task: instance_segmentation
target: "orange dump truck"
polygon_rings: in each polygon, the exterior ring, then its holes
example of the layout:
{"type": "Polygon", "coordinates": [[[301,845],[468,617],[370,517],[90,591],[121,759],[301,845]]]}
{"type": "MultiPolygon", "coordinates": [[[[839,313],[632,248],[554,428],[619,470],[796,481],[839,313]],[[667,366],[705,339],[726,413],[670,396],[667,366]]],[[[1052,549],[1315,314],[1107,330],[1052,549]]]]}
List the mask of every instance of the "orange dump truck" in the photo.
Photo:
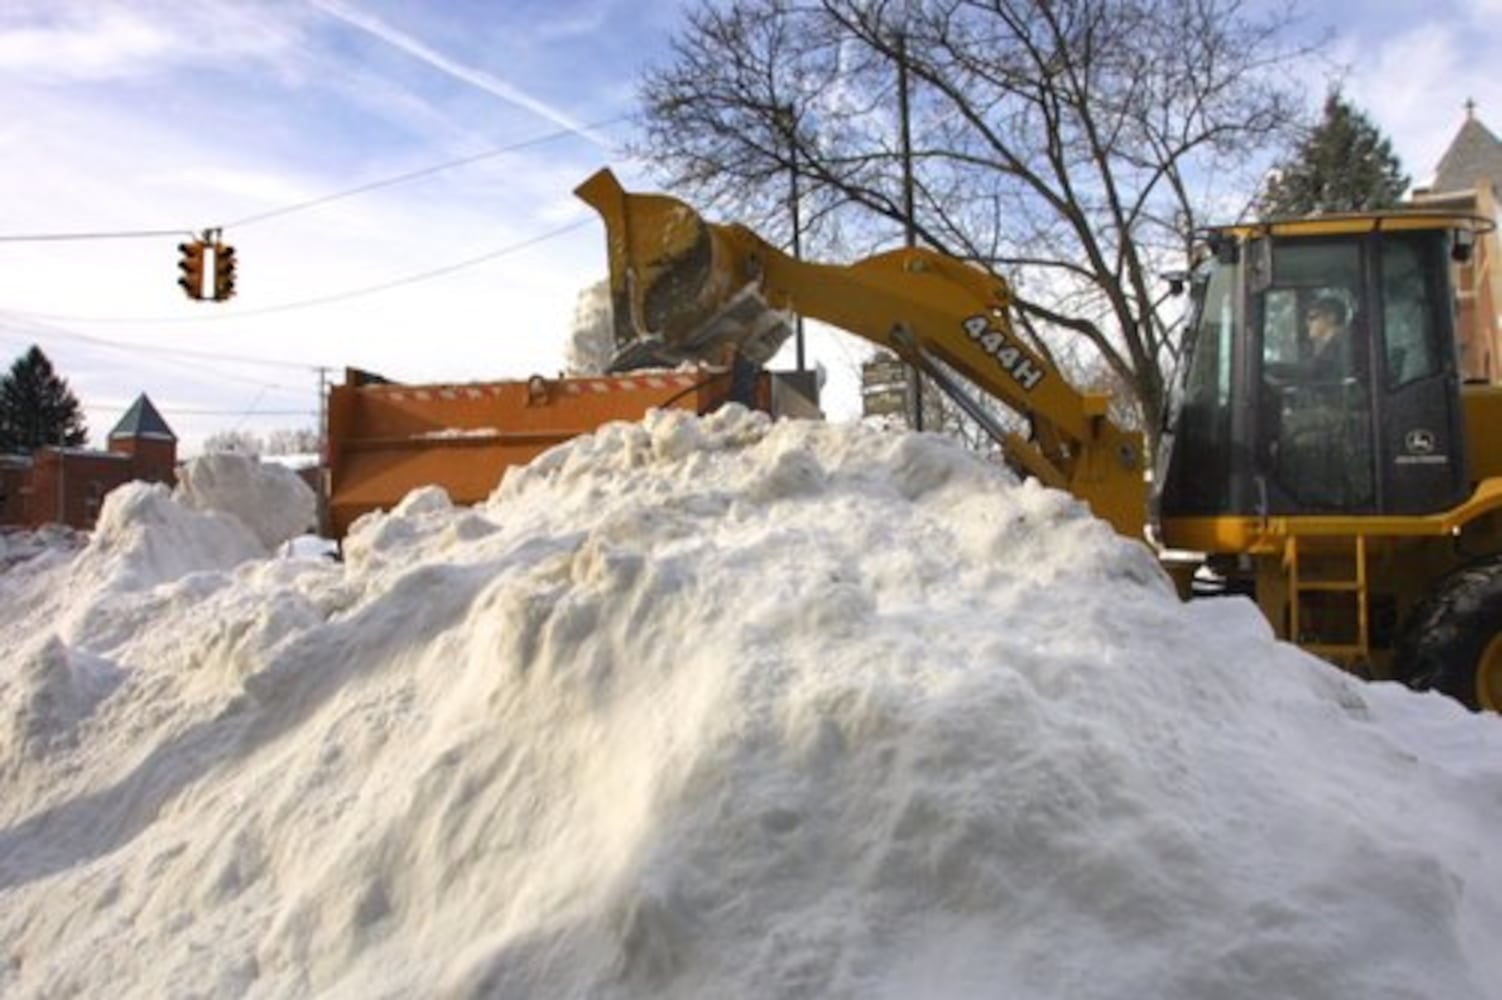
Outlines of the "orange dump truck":
{"type": "Polygon", "coordinates": [[[331,389],[327,413],[328,531],[341,540],[357,517],[376,509],[390,509],[415,487],[441,485],[456,504],[475,504],[494,491],[507,467],[524,464],[555,445],[612,421],[640,419],[651,408],[679,408],[703,415],[734,399],[774,415],[818,416],[812,373],[756,372],[734,377],[728,369],[644,371],[615,375],[454,384],[399,384],[356,369],[347,369],[345,383],[331,389]]]}

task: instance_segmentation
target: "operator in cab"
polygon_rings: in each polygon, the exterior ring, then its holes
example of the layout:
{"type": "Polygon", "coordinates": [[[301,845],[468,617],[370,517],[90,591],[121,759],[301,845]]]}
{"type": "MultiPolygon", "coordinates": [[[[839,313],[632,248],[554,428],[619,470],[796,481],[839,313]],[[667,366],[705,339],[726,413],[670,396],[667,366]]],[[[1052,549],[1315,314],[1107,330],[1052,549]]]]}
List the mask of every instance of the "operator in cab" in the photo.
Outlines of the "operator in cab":
{"type": "Polygon", "coordinates": [[[1284,395],[1280,478],[1308,512],[1357,510],[1372,501],[1370,419],[1367,411],[1368,392],[1363,373],[1364,345],[1356,343],[1345,298],[1328,289],[1310,300],[1304,314],[1306,336],[1297,384],[1284,395]]]}
{"type": "Polygon", "coordinates": [[[1324,295],[1314,300],[1306,312],[1306,323],[1310,353],[1310,375],[1317,381],[1337,380],[1353,374],[1351,334],[1349,329],[1346,305],[1340,298],[1333,295],[1324,295]]]}

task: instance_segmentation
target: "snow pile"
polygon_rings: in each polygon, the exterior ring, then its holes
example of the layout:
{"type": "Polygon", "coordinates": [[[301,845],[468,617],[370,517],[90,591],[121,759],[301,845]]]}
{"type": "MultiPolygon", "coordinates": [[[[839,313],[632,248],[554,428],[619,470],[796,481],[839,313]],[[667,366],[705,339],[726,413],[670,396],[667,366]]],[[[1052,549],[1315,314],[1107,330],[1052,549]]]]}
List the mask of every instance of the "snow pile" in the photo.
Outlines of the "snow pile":
{"type": "Polygon", "coordinates": [[[42,757],[58,743],[75,737],[78,723],[121,682],[122,673],[111,665],[81,650],[71,649],[52,635],[26,648],[18,660],[19,673],[0,686],[0,768],[8,772],[29,759],[42,757]]]}
{"type": "Polygon", "coordinates": [[[463,510],[432,489],[356,524],[342,566],[305,559],[226,564],[137,592],[24,584],[34,612],[0,622],[0,693],[10,717],[0,798],[0,992],[7,996],[1186,997],[1490,997],[1502,977],[1493,931],[1502,924],[1502,731],[1441,698],[1356,682],[1273,639],[1248,602],[1178,603],[1150,559],[1062,495],[1011,479],[943,441],[849,426],[769,422],[733,407],[702,421],[676,412],[602,429],[510,474],[488,505],[463,510]],[[92,612],[136,627],[72,629],[92,612]]]}
{"type": "Polygon", "coordinates": [[[35,530],[0,530],[0,572],[4,572],[38,557],[69,553],[83,546],[87,536],[69,527],[56,524],[49,524],[35,530]]]}
{"type": "Polygon", "coordinates": [[[604,373],[615,356],[616,350],[613,327],[613,313],[608,280],[603,279],[580,291],[576,301],[573,324],[569,340],[565,347],[565,370],[569,375],[580,376],[604,373]]]}
{"type": "Polygon", "coordinates": [[[166,485],[134,481],[108,493],[90,540],[80,555],[73,574],[76,580],[85,579],[122,590],[144,590],[200,571],[226,568],[267,555],[265,548],[240,518],[214,510],[196,511],[176,502],[166,485]]]}
{"type": "Polygon", "coordinates": [[[268,551],[317,525],[317,500],[313,490],[291,469],[279,463],[262,463],[257,457],[217,451],[199,457],[181,467],[175,497],[179,503],[193,510],[226,512],[244,523],[268,551]]]}

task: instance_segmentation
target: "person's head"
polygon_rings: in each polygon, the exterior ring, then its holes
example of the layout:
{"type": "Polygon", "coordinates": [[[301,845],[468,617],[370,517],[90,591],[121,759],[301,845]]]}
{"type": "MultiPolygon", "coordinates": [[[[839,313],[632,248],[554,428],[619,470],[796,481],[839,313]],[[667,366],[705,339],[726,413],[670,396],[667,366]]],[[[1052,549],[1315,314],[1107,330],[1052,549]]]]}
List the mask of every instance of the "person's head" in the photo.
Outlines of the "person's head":
{"type": "Polygon", "coordinates": [[[1346,321],[1346,307],[1342,300],[1334,296],[1322,296],[1315,299],[1310,305],[1306,314],[1306,321],[1311,339],[1317,344],[1323,344],[1342,330],[1346,321]]]}

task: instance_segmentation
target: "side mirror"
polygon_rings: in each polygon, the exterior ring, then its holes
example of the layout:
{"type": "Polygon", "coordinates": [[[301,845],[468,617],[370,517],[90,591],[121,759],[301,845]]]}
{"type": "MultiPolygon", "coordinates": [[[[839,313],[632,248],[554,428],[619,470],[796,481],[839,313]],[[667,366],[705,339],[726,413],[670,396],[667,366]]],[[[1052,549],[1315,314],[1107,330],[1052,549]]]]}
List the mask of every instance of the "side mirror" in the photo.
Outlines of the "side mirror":
{"type": "Polygon", "coordinates": [[[1475,232],[1469,229],[1457,229],[1452,232],[1450,255],[1452,260],[1459,263],[1469,263],[1473,255],[1475,238],[1475,232]]]}
{"type": "Polygon", "coordinates": [[[1273,275],[1272,242],[1266,237],[1258,237],[1249,242],[1249,262],[1247,273],[1249,290],[1255,294],[1264,291],[1272,285],[1273,275]]]}
{"type": "Polygon", "coordinates": [[[1240,246],[1236,239],[1230,236],[1216,236],[1211,239],[1210,247],[1218,262],[1223,265],[1237,265],[1240,260],[1240,246]]]}

